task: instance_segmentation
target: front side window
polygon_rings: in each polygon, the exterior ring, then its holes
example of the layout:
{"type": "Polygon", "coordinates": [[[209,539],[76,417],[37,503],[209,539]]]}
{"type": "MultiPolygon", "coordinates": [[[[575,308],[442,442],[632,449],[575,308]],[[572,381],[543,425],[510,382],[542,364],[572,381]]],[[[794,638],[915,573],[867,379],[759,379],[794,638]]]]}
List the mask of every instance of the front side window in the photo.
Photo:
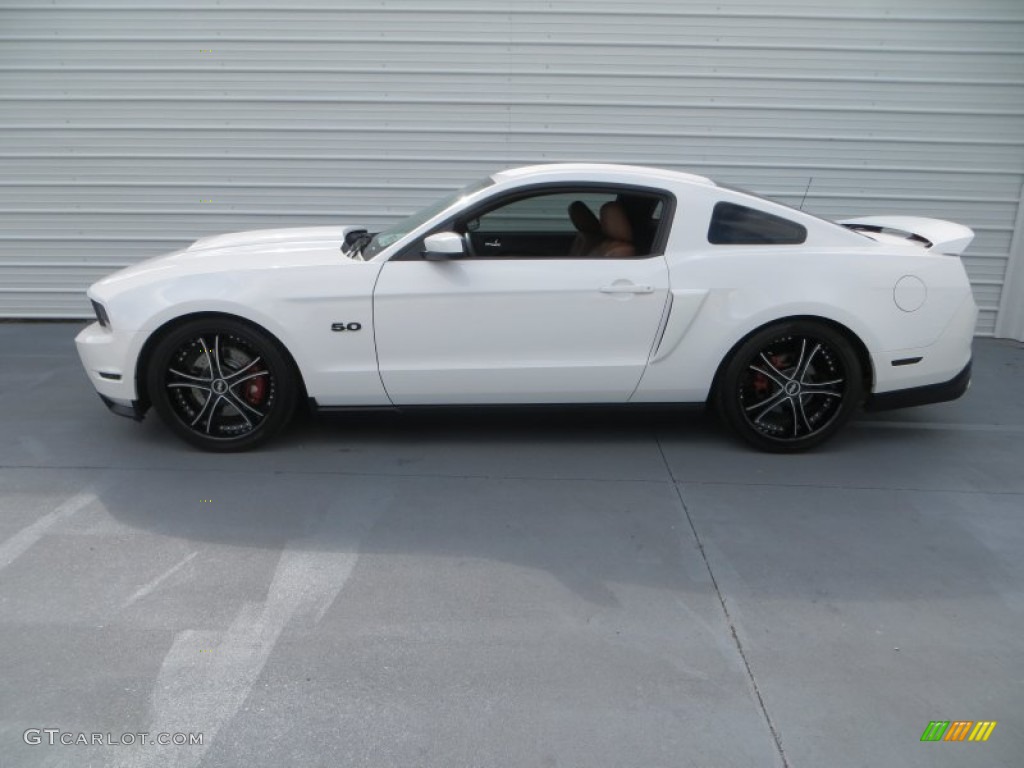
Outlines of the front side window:
{"type": "Polygon", "coordinates": [[[572,236],[577,232],[570,209],[579,202],[593,213],[595,222],[603,205],[616,202],[616,194],[609,192],[580,191],[536,195],[515,200],[483,214],[467,224],[471,230],[482,233],[518,232],[572,236]]]}
{"type": "Polygon", "coordinates": [[[808,231],[801,225],[784,218],[755,209],[728,202],[718,202],[714,208],[708,232],[708,241],[713,244],[726,245],[764,245],[769,244],[780,245],[804,243],[808,231]]]}
{"type": "MultiPolygon", "coordinates": [[[[576,187],[562,185],[525,192],[512,192],[497,200],[486,202],[442,225],[438,231],[450,230],[462,235],[466,244],[466,257],[479,259],[498,258],[643,258],[661,252],[669,224],[670,196],[640,189],[589,184],[576,187]]],[[[422,249],[422,240],[404,251],[401,258],[418,258],[422,249]]]]}
{"type": "MultiPolygon", "coordinates": [[[[457,229],[466,235],[473,256],[481,258],[584,258],[597,255],[606,239],[601,223],[602,210],[607,218],[619,204],[615,193],[586,190],[581,191],[538,194],[513,200],[460,223],[457,229]]],[[[633,233],[629,231],[615,234],[623,249],[620,253],[631,256],[636,255],[633,233]]]]}

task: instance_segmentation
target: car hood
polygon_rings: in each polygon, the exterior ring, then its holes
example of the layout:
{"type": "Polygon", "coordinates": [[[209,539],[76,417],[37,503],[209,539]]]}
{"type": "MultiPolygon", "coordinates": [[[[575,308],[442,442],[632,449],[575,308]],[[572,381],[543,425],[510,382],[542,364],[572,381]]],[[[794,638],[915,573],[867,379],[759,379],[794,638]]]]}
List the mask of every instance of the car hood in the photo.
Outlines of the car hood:
{"type": "Polygon", "coordinates": [[[339,252],[347,232],[362,228],[353,226],[334,226],[259,230],[231,233],[201,238],[186,248],[167,254],[148,259],[114,273],[94,284],[89,295],[95,296],[148,282],[191,275],[278,268],[364,263],[346,257],[339,252]]]}
{"type": "Polygon", "coordinates": [[[286,228],[245,231],[204,237],[197,240],[182,252],[190,254],[205,251],[267,245],[283,245],[299,243],[332,243],[339,247],[343,241],[346,233],[358,228],[349,226],[286,228]]]}

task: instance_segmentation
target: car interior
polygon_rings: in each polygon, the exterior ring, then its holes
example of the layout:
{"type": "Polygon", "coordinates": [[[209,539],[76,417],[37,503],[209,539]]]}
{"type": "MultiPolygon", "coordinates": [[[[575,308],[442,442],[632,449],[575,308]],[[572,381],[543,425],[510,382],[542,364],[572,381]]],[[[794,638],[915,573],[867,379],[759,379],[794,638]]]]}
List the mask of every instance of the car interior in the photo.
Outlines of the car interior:
{"type": "Polygon", "coordinates": [[[483,212],[474,212],[473,217],[455,222],[454,230],[465,236],[470,257],[519,258],[632,258],[653,255],[665,205],[660,197],[653,194],[585,189],[576,191],[544,193],[515,199],[483,212]]]}

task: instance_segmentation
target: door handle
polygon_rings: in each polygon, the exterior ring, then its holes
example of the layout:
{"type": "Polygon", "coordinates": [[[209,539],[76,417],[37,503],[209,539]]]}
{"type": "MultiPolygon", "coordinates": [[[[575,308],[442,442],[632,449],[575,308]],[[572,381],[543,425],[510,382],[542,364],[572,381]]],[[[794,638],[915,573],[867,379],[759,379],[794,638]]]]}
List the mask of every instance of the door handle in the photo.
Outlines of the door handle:
{"type": "Polygon", "coordinates": [[[501,242],[499,238],[495,238],[491,241],[486,241],[482,244],[486,247],[501,247],[501,242]]]}
{"type": "Polygon", "coordinates": [[[649,285],[641,285],[630,283],[617,282],[610,285],[605,286],[600,289],[600,292],[606,294],[646,294],[654,292],[654,288],[649,285]]]}

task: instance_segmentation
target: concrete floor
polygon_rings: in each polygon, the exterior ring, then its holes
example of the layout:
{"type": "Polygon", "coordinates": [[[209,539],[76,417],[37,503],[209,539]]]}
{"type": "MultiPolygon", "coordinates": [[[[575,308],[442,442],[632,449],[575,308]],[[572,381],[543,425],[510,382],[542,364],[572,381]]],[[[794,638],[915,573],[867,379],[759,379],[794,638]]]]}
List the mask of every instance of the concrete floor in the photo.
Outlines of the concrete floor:
{"type": "Polygon", "coordinates": [[[1024,352],[1018,343],[978,341],[973,389],[960,402],[860,418],[839,438],[812,455],[774,456],[747,451],[703,413],[604,412],[444,417],[377,415],[309,421],[263,452],[222,456],[199,453],[176,441],[153,416],[140,425],[108,414],[85,379],[73,350],[74,324],[0,326],[0,766],[586,766],[1021,766],[1024,728],[1024,352]],[[26,745],[22,734],[30,728],[101,734],[203,732],[204,747],[26,745]],[[988,743],[920,743],[929,720],[997,720],[988,743]]]}

